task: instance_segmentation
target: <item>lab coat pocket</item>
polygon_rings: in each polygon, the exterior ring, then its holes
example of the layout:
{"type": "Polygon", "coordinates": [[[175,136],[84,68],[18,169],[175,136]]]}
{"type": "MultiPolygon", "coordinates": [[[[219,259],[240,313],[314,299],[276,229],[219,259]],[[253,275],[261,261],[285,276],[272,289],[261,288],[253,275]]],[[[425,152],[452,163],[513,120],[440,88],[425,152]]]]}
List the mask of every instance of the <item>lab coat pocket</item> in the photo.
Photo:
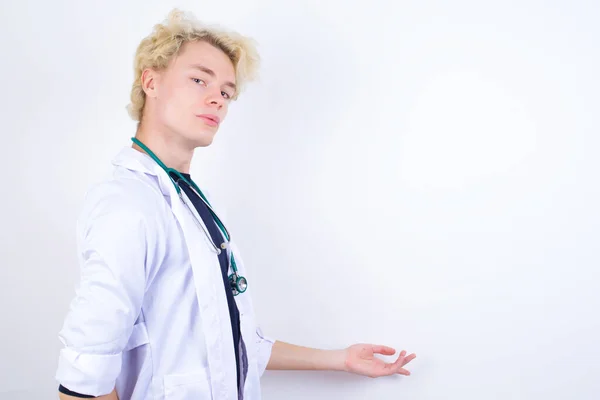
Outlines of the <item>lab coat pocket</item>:
{"type": "Polygon", "coordinates": [[[145,322],[140,322],[134,326],[127,344],[123,350],[122,361],[122,369],[116,383],[117,393],[120,399],[139,400],[143,400],[147,399],[152,379],[152,362],[147,328],[145,322]]]}
{"type": "Polygon", "coordinates": [[[187,400],[191,399],[198,400],[207,400],[212,399],[211,390],[211,386],[207,372],[204,368],[203,370],[196,370],[192,372],[181,374],[176,374],[166,375],[164,378],[165,400],[187,400]]]}

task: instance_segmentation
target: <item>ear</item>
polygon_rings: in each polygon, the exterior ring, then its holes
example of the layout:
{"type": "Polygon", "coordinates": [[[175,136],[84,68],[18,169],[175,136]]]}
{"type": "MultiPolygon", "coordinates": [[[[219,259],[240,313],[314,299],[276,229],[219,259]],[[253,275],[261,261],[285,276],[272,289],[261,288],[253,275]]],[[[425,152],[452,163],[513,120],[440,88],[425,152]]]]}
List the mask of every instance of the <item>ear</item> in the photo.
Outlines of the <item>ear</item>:
{"type": "Polygon", "coordinates": [[[157,97],[157,84],[160,79],[160,75],[157,70],[150,69],[146,69],[142,72],[141,79],[141,83],[142,87],[147,97],[157,97]]]}

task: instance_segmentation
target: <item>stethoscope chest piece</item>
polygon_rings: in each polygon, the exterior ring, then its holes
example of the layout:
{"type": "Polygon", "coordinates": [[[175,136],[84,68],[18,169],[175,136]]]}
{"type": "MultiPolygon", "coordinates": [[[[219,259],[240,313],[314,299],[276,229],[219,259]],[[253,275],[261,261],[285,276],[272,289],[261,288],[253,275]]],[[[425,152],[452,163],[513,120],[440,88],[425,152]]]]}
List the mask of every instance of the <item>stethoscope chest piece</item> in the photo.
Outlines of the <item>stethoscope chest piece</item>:
{"type": "Polygon", "coordinates": [[[247,289],[248,284],[246,278],[237,274],[237,272],[235,272],[230,275],[229,274],[229,279],[233,294],[235,296],[245,292],[247,289]]]}

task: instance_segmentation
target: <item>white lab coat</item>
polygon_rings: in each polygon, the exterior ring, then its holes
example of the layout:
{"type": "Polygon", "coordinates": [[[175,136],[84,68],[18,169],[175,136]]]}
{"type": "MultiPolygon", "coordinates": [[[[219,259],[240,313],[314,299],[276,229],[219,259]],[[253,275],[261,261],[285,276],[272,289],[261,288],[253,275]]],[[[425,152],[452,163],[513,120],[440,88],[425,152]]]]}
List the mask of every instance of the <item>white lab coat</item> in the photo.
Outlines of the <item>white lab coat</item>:
{"type": "MultiPolygon", "coordinates": [[[[96,396],[108,394],[116,387],[120,400],[237,400],[237,390],[235,356],[227,303],[219,263],[209,241],[181,201],[168,175],[145,153],[126,146],[114,160],[115,170],[112,178],[95,186],[88,192],[77,226],[78,253],[81,267],[81,280],[59,336],[65,347],[60,351],[56,380],[70,390],[96,396]]],[[[235,297],[240,313],[241,333],[245,343],[248,366],[243,399],[248,400],[261,399],[259,380],[270,357],[273,340],[263,336],[256,323],[251,298],[253,286],[235,242],[231,242],[238,269],[249,281],[248,291],[235,297]]],[[[226,225],[226,219],[211,200],[214,209],[226,225]]]]}

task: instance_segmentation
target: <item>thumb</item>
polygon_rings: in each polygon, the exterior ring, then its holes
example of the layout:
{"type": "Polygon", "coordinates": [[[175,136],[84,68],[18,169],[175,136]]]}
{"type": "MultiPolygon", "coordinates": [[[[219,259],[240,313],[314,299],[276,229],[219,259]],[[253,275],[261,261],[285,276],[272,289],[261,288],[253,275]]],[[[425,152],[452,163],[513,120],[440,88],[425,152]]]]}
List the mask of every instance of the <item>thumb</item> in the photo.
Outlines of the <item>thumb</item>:
{"type": "Polygon", "coordinates": [[[378,354],[387,355],[394,355],[396,352],[396,350],[390,347],[381,345],[373,345],[373,352],[378,354]]]}

